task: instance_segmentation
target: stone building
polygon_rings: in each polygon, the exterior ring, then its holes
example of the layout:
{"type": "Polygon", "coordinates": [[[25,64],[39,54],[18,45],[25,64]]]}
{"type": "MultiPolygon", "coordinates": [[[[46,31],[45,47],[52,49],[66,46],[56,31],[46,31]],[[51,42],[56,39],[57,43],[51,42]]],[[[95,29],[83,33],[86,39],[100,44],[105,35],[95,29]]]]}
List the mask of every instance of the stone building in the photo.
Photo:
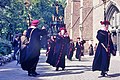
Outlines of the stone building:
{"type": "MultiPolygon", "coordinates": [[[[67,5],[65,9],[65,22],[67,30],[70,36],[70,38],[72,38],[75,42],[77,37],[80,37],[86,40],[87,41],[86,45],[90,44],[89,43],[89,41],[93,41],[92,42],[93,45],[98,42],[96,38],[97,31],[101,28],[100,21],[103,21],[104,19],[104,10],[106,14],[105,16],[108,21],[110,21],[111,24],[109,30],[111,31],[112,35],[112,37],[114,44],[117,44],[117,53],[119,53],[120,51],[120,1],[118,0],[105,0],[106,2],[106,4],[103,2],[104,0],[66,0],[67,5]]],[[[89,46],[86,46],[86,50],[88,47],[89,46]]]]}

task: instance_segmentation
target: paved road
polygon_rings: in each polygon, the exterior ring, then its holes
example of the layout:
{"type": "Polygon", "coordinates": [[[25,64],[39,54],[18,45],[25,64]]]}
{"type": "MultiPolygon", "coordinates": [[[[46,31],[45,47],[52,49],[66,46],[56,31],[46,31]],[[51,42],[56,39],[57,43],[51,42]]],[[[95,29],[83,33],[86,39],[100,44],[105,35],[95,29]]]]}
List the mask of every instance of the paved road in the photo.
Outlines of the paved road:
{"type": "Polygon", "coordinates": [[[49,64],[45,63],[46,58],[45,54],[41,54],[39,63],[37,67],[37,72],[40,73],[40,76],[35,77],[31,77],[27,76],[27,72],[22,70],[20,67],[20,65],[16,65],[16,61],[13,61],[3,66],[0,66],[0,80],[120,80],[120,56],[113,57],[112,55],[111,61],[110,70],[108,74],[110,75],[107,77],[102,77],[100,76],[100,72],[96,71],[96,72],[91,71],[91,67],[93,59],[93,57],[86,55],[83,57],[82,56],[82,61],[79,61],[74,58],[73,57],[73,61],[70,61],[66,59],[66,70],[64,71],[55,71],[55,68],[51,67],[49,64]]]}

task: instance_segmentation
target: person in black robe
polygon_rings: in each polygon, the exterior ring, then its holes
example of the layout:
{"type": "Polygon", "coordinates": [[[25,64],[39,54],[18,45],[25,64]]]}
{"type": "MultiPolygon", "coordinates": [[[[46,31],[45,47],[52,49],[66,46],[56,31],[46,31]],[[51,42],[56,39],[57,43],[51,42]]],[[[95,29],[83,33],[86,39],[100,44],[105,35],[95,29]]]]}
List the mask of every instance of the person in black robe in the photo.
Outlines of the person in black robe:
{"type": "Polygon", "coordinates": [[[69,37],[66,37],[64,41],[65,41],[65,49],[66,51],[65,52],[67,56],[69,52],[68,48],[69,50],[69,47],[70,39],[66,30],[65,31],[64,37],[67,36],[69,37]]]}
{"type": "MultiPolygon", "coordinates": [[[[45,35],[41,37],[41,48],[46,49],[47,49],[47,41],[48,37],[49,36],[45,35]]],[[[42,29],[46,29],[46,27],[44,26],[42,26],[42,29]]]]}
{"type": "Polygon", "coordinates": [[[97,38],[99,42],[96,50],[95,56],[93,61],[92,70],[94,71],[99,70],[97,71],[101,71],[101,75],[104,76],[108,75],[107,74],[107,71],[109,71],[110,57],[112,52],[113,55],[115,55],[114,51],[113,42],[112,41],[110,32],[108,30],[108,25],[110,25],[110,22],[109,21],[105,21],[100,23],[103,25],[105,25],[104,30],[98,30],[97,34],[97,38]]]}
{"type": "Polygon", "coordinates": [[[50,64],[51,66],[53,62],[53,56],[55,45],[56,42],[55,41],[54,36],[51,36],[51,39],[48,40],[48,46],[46,55],[48,56],[46,62],[50,64]]]}
{"type": "Polygon", "coordinates": [[[40,36],[46,35],[47,33],[45,29],[41,30],[38,28],[37,27],[39,23],[39,20],[33,20],[30,27],[27,31],[26,36],[28,38],[29,42],[25,48],[27,49],[23,49],[27,51],[23,51],[26,53],[21,53],[24,55],[21,55],[22,59],[21,65],[22,69],[28,71],[28,76],[33,76],[34,77],[38,75],[39,75],[36,71],[36,67],[39,59],[40,53],[40,47],[41,49],[40,40],[40,36]]]}
{"type": "Polygon", "coordinates": [[[68,51],[67,58],[70,60],[72,60],[73,54],[75,49],[73,40],[70,40],[69,46],[68,47],[68,51]]]}
{"type": "Polygon", "coordinates": [[[14,52],[13,59],[16,60],[16,56],[20,47],[20,43],[19,36],[20,35],[16,34],[14,39],[12,43],[13,44],[14,52]]]}
{"type": "Polygon", "coordinates": [[[81,44],[81,56],[84,56],[84,44],[87,42],[85,40],[81,38],[80,42],[81,44]]]}
{"type": "Polygon", "coordinates": [[[65,46],[66,48],[65,44],[69,41],[70,41],[69,36],[63,34],[65,34],[65,28],[60,27],[62,28],[60,28],[60,33],[59,34],[56,38],[56,42],[54,54],[53,61],[53,65],[51,66],[56,67],[56,71],[58,71],[61,66],[62,70],[66,69],[65,68],[65,58],[66,52],[65,48],[66,50],[65,46]]]}
{"type": "Polygon", "coordinates": [[[95,43],[94,48],[94,55],[96,53],[97,45],[97,43],[95,43]]]}
{"type": "Polygon", "coordinates": [[[94,45],[90,44],[89,49],[89,56],[90,56],[94,55],[93,46],[94,45]]]}
{"type": "Polygon", "coordinates": [[[77,39],[78,41],[76,43],[76,55],[75,56],[77,60],[78,58],[80,62],[81,60],[81,45],[82,45],[80,41],[80,40],[79,36],[77,39]]]}
{"type": "Polygon", "coordinates": [[[21,45],[20,52],[20,65],[22,61],[23,62],[24,61],[23,56],[25,52],[26,54],[26,45],[28,44],[27,41],[28,41],[26,36],[27,30],[24,30],[22,36],[20,38],[21,45]]]}

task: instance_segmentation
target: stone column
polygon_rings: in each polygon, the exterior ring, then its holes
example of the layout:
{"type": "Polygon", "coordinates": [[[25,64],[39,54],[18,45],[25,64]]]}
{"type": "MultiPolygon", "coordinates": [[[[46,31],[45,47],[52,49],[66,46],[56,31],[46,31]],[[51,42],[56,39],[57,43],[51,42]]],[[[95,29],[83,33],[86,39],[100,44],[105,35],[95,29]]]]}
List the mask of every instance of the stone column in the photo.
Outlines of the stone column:
{"type": "Polygon", "coordinates": [[[83,24],[82,26],[83,18],[82,20],[83,16],[82,14],[83,12],[83,0],[80,0],[80,15],[79,28],[79,35],[81,39],[82,37],[82,36],[83,24]]]}
{"type": "Polygon", "coordinates": [[[70,37],[72,40],[73,36],[73,33],[72,35],[73,29],[72,31],[73,21],[73,0],[71,0],[71,14],[70,18],[71,16],[71,20],[70,33],[70,37]]]}
{"type": "Polygon", "coordinates": [[[120,32],[119,34],[120,30],[120,29],[118,29],[116,30],[117,34],[117,49],[116,56],[120,56],[120,40],[119,42],[120,38],[120,32]]]}

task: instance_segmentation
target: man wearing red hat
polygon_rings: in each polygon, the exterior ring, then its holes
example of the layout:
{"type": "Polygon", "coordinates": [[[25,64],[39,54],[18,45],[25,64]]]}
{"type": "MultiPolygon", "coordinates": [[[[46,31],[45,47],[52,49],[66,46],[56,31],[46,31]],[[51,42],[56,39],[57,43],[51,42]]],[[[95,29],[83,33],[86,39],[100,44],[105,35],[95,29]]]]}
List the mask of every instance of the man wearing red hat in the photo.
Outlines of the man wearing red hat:
{"type": "Polygon", "coordinates": [[[110,25],[110,22],[108,21],[100,21],[101,25],[110,25]]]}
{"type": "Polygon", "coordinates": [[[39,59],[40,53],[41,44],[40,46],[41,42],[40,44],[40,36],[48,35],[47,34],[47,33],[45,29],[43,30],[41,30],[38,28],[37,27],[39,23],[39,20],[33,20],[31,23],[30,29],[29,27],[26,34],[27,40],[28,38],[29,43],[27,44],[26,51],[26,52],[21,54],[24,54],[20,56],[23,56],[22,59],[21,65],[22,69],[28,71],[28,76],[33,76],[34,77],[40,74],[36,73],[36,67],[39,59]]]}
{"type": "Polygon", "coordinates": [[[39,20],[33,20],[31,23],[31,28],[32,26],[37,27],[39,23],[39,20]]]}
{"type": "Polygon", "coordinates": [[[94,59],[93,63],[92,68],[93,71],[97,71],[95,70],[101,71],[101,74],[103,77],[107,75],[107,71],[109,71],[110,57],[112,52],[113,55],[115,55],[114,50],[113,43],[111,37],[111,35],[108,29],[108,27],[110,24],[110,22],[108,21],[102,21],[100,22],[102,26],[103,25],[104,25],[104,29],[102,30],[98,30],[97,34],[97,38],[99,42],[97,47],[94,59]]]}
{"type": "Polygon", "coordinates": [[[65,66],[65,56],[67,52],[66,49],[66,44],[70,42],[69,36],[67,35],[65,35],[65,33],[66,29],[64,28],[60,28],[60,33],[56,38],[56,42],[54,54],[53,61],[53,65],[52,63],[53,67],[56,67],[56,71],[58,71],[61,66],[62,70],[64,70],[65,66]]]}

